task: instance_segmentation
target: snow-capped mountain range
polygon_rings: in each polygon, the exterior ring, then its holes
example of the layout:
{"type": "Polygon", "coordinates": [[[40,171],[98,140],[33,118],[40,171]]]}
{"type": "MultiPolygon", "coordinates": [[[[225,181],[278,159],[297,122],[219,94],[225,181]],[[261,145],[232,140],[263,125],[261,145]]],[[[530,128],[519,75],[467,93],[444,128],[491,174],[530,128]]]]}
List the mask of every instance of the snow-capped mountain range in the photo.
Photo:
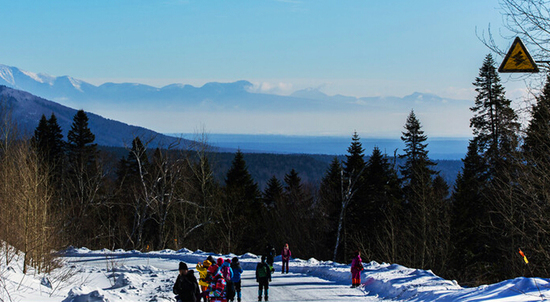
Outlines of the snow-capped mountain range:
{"type": "Polygon", "coordinates": [[[78,108],[132,124],[136,124],[165,133],[191,132],[202,124],[209,131],[215,133],[257,133],[314,135],[325,134],[348,134],[356,130],[360,132],[371,132],[378,137],[399,135],[407,115],[413,108],[424,124],[437,130],[434,136],[470,136],[469,123],[471,101],[447,99],[432,94],[416,93],[403,97],[354,97],[339,95],[330,96],[316,89],[304,89],[287,96],[255,92],[254,85],[244,80],[228,83],[211,82],[199,87],[180,84],[168,85],[160,88],[136,83],[106,83],[98,86],[67,76],[56,77],[44,74],[25,71],[15,67],[0,65],[0,85],[22,90],[73,108],[78,108]],[[445,130],[441,125],[449,126],[445,130]]]}

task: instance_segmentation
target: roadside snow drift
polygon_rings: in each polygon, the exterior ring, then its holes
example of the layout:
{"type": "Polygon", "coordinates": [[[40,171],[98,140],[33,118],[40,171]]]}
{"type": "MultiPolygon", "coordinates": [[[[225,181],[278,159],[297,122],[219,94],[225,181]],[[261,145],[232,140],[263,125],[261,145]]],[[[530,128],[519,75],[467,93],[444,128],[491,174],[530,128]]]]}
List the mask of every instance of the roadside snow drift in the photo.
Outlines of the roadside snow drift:
{"type": "MultiPolygon", "coordinates": [[[[168,250],[144,253],[138,251],[106,250],[92,251],[86,248],[72,248],[67,250],[62,258],[64,265],[47,276],[35,275],[31,272],[26,275],[22,274],[21,258],[16,258],[7,267],[4,260],[0,266],[0,301],[53,301],[76,302],[139,301],[175,301],[172,292],[172,287],[177,275],[178,261],[185,261],[192,270],[198,262],[202,262],[207,256],[231,258],[236,255],[221,255],[183,249],[178,251],[168,250]]],[[[364,264],[365,269],[362,273],[362,286],[358,288],[350,288],[350,265],[327,261],[292,259],[290,266],[290,274],[280,274],[280,256],[275,259],[275,272],[270,288],[270,301],[379,301],[383,300],[406,301],[543,301],[550,298],[550,286],[547,279],[522,277],[490,285],[486,285],[474,288],[463,288],[454,281],[445,280],[435,275],[430,271],[407,268],[401,265],[372,262],[364,264]]],[[[242,266],[245,271],[243,275],[243,301],[257,301],[257,285],[255,281],[254,272],[259,256],[248,253],[239,257],[242,266]]]]}

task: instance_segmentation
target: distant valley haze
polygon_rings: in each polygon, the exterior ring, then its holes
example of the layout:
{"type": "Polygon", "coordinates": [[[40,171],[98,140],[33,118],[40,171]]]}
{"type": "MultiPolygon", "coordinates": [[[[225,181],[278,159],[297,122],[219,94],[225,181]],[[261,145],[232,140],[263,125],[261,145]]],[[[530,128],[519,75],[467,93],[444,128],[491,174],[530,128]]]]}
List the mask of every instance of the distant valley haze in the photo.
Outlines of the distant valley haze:
{"type": "Polygon", "coordinates": [[[367,155],[375,145],[390,155],[402,147],[400,138],[407,115],[413,109],[423,125],[423,129],[429,138],[431,157],[441,159],[459,159],[465,154],[468,138],[472,134],[468,124],[471,114],[469,108],[474,101],[443,98],[433,94],[413,93],[404,97],[354,97],[339,95],[330,96],[314,88],[298,90],[288,96],[254,92],[253,84],[244,80],[227,83],[207,83],[200,87],[180,84],[172,84],[160,88],[136,83],[107,83],[97,86],[69,76],[58,77],[26,71],[0,64],[0,85],[22,90],[76,109],[80,109],[132,125],[144,127],[162,133],[170,133],[177,138],[182,132],[185,139],[193,139],[204,132],[213,145],[226,150],[241,149],[248,152],[298,153],[321,154],[344,154],[354,132],[358,133],[363,140],[367,155]]]}
{"type": "Polygon", "coordinates": [[[96,86],[69,76],[56,77],[22,70],[18,68],[0,65],[0,84],[26,91],[76,109],[81,109],[130,124],[142,126],[163,133],[186,133],[204,130],[211,133],[238,134],[309,135],[316,136],[345,136],[357,131],[362,137],[383,138],[399,138],[407,116],[412,109],[416,112],[428,137],[471,137],[469,126],[470,110],[473,100],[457,100],[424,93],[412,93],[404,97],[354,97],[339,95],[330,96],[314,88],[299,90],[287,96],[254,92],[252,83],[244,80],[227,83],[207,83],[200,87],[181,84],[172,84],[160,88],[136,83],[106,83],[96,86]]]}

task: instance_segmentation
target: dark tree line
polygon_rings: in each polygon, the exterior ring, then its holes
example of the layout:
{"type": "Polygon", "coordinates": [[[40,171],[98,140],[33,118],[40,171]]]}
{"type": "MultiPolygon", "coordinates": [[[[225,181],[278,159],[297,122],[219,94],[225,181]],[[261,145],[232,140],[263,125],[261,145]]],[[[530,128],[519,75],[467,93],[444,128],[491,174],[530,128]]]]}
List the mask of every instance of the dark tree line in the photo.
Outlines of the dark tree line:
{"type": "Polygon", "coordinates": [[[1,218],[5,221],[0,228],[0,237],[20,249],[28,252],[32,259],[43,259],[49,250],[70,245],[97,248],[152,250],[189,248],[224,253],[262,253],[267,243],[278,247],[288,242],[296,257],[348,262],[354,250],[360,250],[366,259],[432,270],[437,274],[469,284],[488,282],[529,274],[548,275],[549,265],[550,197],[550,76],[532,111],[532,119],[524,136],[520,135],[520,125],[496,73],[494,60],[488,55],[474,83],[478,95],[472,108],[471,127],[474,133],[453,191],[436,170],[436,165],[429,157],[427,137],[417,116],[411,111],[405,122],[401,138],[405,146],[402,154],[385,155],[376,147],[367,156],[357,133],[353,135],[345,159],[334,158],[319,183],[303,181],[298,170],[290,169],[281,179],[273,174],[262,191],[249,172],[245,153],[237,152],[223,180],[217,180],[213,166],[214,159],[204,139],[185,150],[176,145],[150,149],[145,138],[135,137],[122,159],[98,149],[85,112],[78,111],[65,141],[55,116],[42,117],[32,138],[26,141],[8,139],[9,124],[3,121],[0,169],[2,180],[0,194],[1,218]],[[531,260],[529,272],[517,253],[520,247],[531,260]]]}

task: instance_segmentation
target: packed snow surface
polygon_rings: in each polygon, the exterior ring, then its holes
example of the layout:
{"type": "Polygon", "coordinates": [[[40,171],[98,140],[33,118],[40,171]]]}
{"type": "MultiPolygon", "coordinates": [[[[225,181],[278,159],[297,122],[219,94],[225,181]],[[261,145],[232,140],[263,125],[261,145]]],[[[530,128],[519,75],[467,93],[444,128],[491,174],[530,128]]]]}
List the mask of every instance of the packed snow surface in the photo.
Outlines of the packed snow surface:
{"type": "MultiPolygon", "coordinates": [[[[16,256],[7,267],[3,258],[0,267],[0,301],[53,301],[76,302],[139,301],[175,301],[172,292],[172,287],[178,273],[178,263],[183,260],[192,269],[210,255],[214,257],[233,258],[234,254],[222,255],[184,249],[178,251],[168,250],[144,253],[136,251],[106,250],[92,251],[86,248],[72,249],[67,250],[62,258],[62,267],[47,275],[37,275],[31,270],[25,276],[22,272],[22,259],[16,256]]],[[[430,271],[407,268],[401,265],[372,262],[364,264],[365,269],[362,273],[362,285],[358,288],[350,288],[351,277],[349,264],[341,264],[327,261],[291,259],[289,274],[280,274],[280,255],[275,262],[276,271],[270,286],[269,301],[486,301],[545,301],[550,298],[550,290],[549,279],[523,277],[473,288],[460,287],[456,282],[443,279],[435,275],[430,271]]],[[[255,268],[260,259],[259,256],[248,253],[238,257],[244,270],[242,290],[243,301],[257,301],[257,284],[255,280],[255,268]]]]}

